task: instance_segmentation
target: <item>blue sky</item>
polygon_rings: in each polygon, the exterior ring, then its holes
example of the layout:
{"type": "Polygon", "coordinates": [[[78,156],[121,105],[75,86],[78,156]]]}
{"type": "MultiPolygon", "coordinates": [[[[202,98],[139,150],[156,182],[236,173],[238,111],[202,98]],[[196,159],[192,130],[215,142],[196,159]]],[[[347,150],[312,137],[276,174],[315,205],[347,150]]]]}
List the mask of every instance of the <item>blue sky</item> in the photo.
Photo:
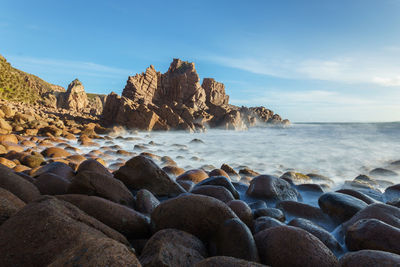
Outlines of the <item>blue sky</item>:
{"type": "Polygon", "coordinates": [[[173,57],[195,62],[200,78],[212,77],[224,84],[233,104],[250,106],[263,105],[293,121],[400,121],[400,0],[323,0],[203,1],[74,1],[18,1],[1,0],[0,25],[0,52],[16,67],[39,76],[48,81],[66,87],[76,76],[84,83],[86,91],[107,94],[112,91],[121,93],[128,76],[143,71],[152,63],[160,72],[166,72],[173,57]]]}

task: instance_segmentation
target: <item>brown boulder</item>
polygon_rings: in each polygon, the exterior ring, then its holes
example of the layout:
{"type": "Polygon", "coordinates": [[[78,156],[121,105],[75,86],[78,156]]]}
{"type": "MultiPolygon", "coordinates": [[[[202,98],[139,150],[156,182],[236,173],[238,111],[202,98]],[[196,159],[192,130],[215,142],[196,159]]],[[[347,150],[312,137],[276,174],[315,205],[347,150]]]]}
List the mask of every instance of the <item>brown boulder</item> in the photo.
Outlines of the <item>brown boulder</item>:
{"type": "Polygon", "coordinates": [[[398,241],[400,237],[400,229],[392,226],[376,219],[362,219],[353,224],[347,228],[346,237],[345,239],[348,249],[352,251],[365,249],[380,250],[400,254],[400,245],[398,241]]]}
{"type": "Polygon", "coordinates": [[[8,142],[16,144],[18,144],[18,140],[16,136],[13,134],[3,134],[1,135],[0,136],[0,142],[8,142]]]}
{"type": "Polygon", "coordinates": [[[77,195],[59,195],[58,198],[71,203],[79,208],[91,216],[95,218],[111,228],[119,232],[129,238],[137,239],[138,238],[148,237],[150,233],[150,223],[147,217],[136,211],[127,207],[110,201],[105,199],[93,196],[77,195]]]}
{"type": "Polygon", "coordinates": [[[0,187],[0,225],[6,221],[9,218],[16,213],[22,208],[25,206],[25,203],[20,199],[10,192],[0,187]]]}
{"type": "Polygon", "coordinates": [[[120,180],[116,179],[111,176],[91,171],[80,171],[73,179],[67,189],[68,194],[81,194],[91,196],[98,196],[120,204],[125,205],[130,207],[134,207],[134,198],[132,194],[128,189],[120,180]]]}
{"type": "Polygon", "coordinates": [[[78,168],[77,170],[78,174],[79,172],[88,171],[94,172],[105,175],[109,176],[113,176],[112,175],[103,164],[94,159],[89,159],[80,163],[78,168]]]}
{"type": "Polygon", "coordinates": [[[156,207],[160,204],[160,201],[149,191],[145,189],[140,189],[136,195],[136,198],[135,209],[140,212],[146,214],[151,214],[156,207]]]}
{"type": "Polygon", "coordinates": [[[53,162],[47,164],[31,170],[30,175],[34,177],[38,177],[44,173],[52,173],[69,180],[72,180],[75,175],[74,171],[71,167],[66,164],[62,162],[53,162]]]}
{"type": "Polygon", "coordinates": [[[122,181],[130,190],[134,190],[147,189],[155,195],[160,196],[171,196],[178,195],[182,193],[186,192],[181,186],[174,181],[162,170],[151,160],[146,157],[142,156],[136,156],[125,163],[119,170],[115,172],[114,177],[122,181]]]}
{"type": "Polygon", "coordinates": [[[1,187],[9,191],[15,195],[23,201],[27,203],[35,199],[40,196],[40,192],[34,185],[15,173],[15,172],[7,167],[0,164],[0,187],[1,187]]]}
{"type": "MultiPolygon", "coordinates": [[[[84,246],[82,252],[89,248],[83,245],[92,240],[99,243],[103,240],[109,240],[115,246],[120,246],[124,247],[130,243],[120,234],[70,204],[52,197],[43,197],[27,205],[0,226],[0,266],[47,266],[53,262],[64,253],[79,247],[84,246]]],[[[108,247],[100,253],[107,255],[108,247]]],[[[125,256],[130,256],[127,251],[125,256]]]]}
{"type": "Polygon", "coordinates": [[[174,228],[191,233],[203,240],[206,240],[211,237],[214,236],[221,224],[228,219],[237,218],[234,212],[224,203],[214,198],[201,195],[186,195],[165,201],[158,205],[151,215],[152,222],[157,230],[169,228],[174,228]]]}
{"type": "Polygon", "coordinates": [[[38,176],[34,182],[34,184],[39,190],[42,195],[60,195],[65,194],[67,193],[67,189],[70,184],[70,181],[62,177],[52,173],[44,173],[39,176],[38,176]]]}
{"type": "Polygon", "coordinates": [[[347,253],[342,257],[341,257],[339,262],[341,267],[352,267],[357,266],[370,267],[374,267],[378,266],[383,267],[400,267],[400,255],[392,253],[382,251],[372,250],[359,250],[361,251],[347,253]]]}
{"type": "Polygon", "coordinates": [[[251,232],[247,226],[238,218],[234,218],[225,221],[224,223],[220,225],[216,238],[216,251],[217,255],[225,256],[229,256],[250,261],[258,262],[259,258],[255,241],[251,232]]]}
{"type": "Polygon", "coordinates": [[[208,178],[209,177],[207,173],[204,171],[200,169],[193,169],[187,171],[176,178],[177,182],[179,180],[187,180],[191,181],[195,183],[198,183],[208,178]]]}
{"type": "Polygon", "coordinates": [[[227,204],[244,223],[249,227],[251,227],[253,222],[253,216],[251,208],[249,207],[247,203],[241,200],[233,200],[227,203],[227,204]]]}
{"type": "Polygon", "coordinates": [[[296,190],[291,187],[289,183],[284,180],[274,176],[268,175],[261,175],[252,179],[248,188],[246,194],[252,197],[261,198],[274,201],[279,200],[292,200],[297,201],[297,194],[296,190]]]}
{"type": "Polygon", "coordinates": [[[222,186],[208,185],[202,185],[200,186],[196,186],[190,191],[192,192],[190,193],[203,195],[213,197],[225,203],[229,202],[235,199],[229,190],[222,186]]]}
{"type": "Polygon", "coordinates": [[[284,225],[283,223],[271,217],[265,216],[261,216],[263,217],[258,217],[255,221],[254,219],[253,228],[253,233],[256,234],[258,234],[257,233],[270,228],[284,225]]]}
{"type": "Polygon", "coordinates": [[[140,256],[140,261],[143,266],[152,266],[156,267],[161,266],[169,266],[173,267],[178,266],[185,266],[190,267],[207,257],[207,252],[205,247],[201,240],[194,236],[186,232],[174,229],[165,229],[157,232],[148,240],[140,256]]]}
{"type": "Polygon", "coordinates": [[[343,250],[337,240],[333,237],[334,236],[321,227],[306,219],[300,218],[295,218],[288,223],[288,225],[301,228],[302,229],[314,235],[315,236],[325,244],[332,252],[340,254],[339,253],[343,250]]]}
{"type": "Polygon", "coordinates": [[[45,157],[50,158],[64,158],[72,155],[67,151],[61,148],[55,147],[49,147],[51,148],[47,148],[40,153],[45,157]]]}
{"type": "Polygon", "coordinates": [[[264,230],[255,235],[256,242],[261,260],[262,263],[274,266],[330,266],[328,267],[339,266],[337,258],[333,254],[318,238],[302,229],[290,226],[279,226],[264,230]]]}

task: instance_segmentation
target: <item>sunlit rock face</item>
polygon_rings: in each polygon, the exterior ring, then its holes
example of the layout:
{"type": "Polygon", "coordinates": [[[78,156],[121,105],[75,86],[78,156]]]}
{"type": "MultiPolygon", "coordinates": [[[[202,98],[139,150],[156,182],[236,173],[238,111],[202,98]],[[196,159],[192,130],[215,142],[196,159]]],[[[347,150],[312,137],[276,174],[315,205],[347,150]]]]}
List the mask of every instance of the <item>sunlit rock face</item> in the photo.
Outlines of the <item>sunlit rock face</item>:
{"type": "Polygon", "coordinates": [[[195,68],[195,64],[177,59],[173,59],[168,71],[164,73],[157,72],[152,64],[145,72],[128,78],[127,83],[120,97],[113,93],[108,96],[103,111],[103,121],[107,126],[120,125],[130,128],[145,130],[166,130],[170,129],[191,130],[201,130],[207,127],[219,127],[227,129],[241,130],[258,123],[281,122],[280,116],[263,107],[257,108],[240,108],[229,104],[229,97],[225,92],[225,85],[210,78],[205,78],[201,85],[199,76],[195,68]]]}

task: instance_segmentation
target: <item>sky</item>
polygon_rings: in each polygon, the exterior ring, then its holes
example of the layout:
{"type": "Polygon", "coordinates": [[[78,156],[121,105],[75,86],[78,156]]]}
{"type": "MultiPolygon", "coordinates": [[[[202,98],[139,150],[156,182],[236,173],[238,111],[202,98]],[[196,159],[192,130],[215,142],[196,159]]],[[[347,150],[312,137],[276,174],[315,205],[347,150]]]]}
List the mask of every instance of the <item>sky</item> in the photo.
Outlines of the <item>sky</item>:
{"type": "Polygon", "coordinates": [[[82,81],[87,92],[107,94],[113,91],[120,94],[126,83],[128,76],[143,72],[152,63],[158,71],[166,72],[173,58],[194,62],[200,78],[211,77],[224,83],[232,104],[250,106],[262,105],[295,122],[367,122],[400,121],[400,0],[259,0],[239,1],[235,0],[173,1],[110,1],[42,0],[30,1],[0,0],[0,53],[14,66],[44,79],[49,82],[66,87],[73,79],[78,78],[82,81]]]}

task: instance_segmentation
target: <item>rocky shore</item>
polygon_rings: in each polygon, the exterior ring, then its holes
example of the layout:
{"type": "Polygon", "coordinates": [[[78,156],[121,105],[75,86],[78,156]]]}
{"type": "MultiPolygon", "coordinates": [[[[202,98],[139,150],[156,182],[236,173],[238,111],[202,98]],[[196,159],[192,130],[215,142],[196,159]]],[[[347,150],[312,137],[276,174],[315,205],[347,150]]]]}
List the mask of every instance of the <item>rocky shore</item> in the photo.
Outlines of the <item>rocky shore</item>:
{"type": "MultiPolygon", "coordinates": [[[[2,101],[0,108],[0,266],[267,266],[400,266],[400,249],[398,242],[400,235],[400,185],[389,182],[384,177],[395,175],[400,168],[400,161],[391,162],[391,169],[378,168],[371,171],[369,176],[361,175],[348,182],[339,190],[333,192],[333,180],[318,174],[305,174],[289,171],[279,176],[258,173],[249,168],[233,168],[226,163],[216,169],[211,161],[198,168],[179,167],[172,157],[147,152],[146,147],[156,145],[151,138],[141,138],[121,127],[104,128],[98,115],[87,113],[79,117],[76,111],[16,103],[2,101]],[[134,147],[120,147],[116,141],[136,143],[134,147]],[[382,193],[378,188],[386,188],[382,193]]],[[[70,91],[80,84],[76,81],[65,94],[78,95],[70,91]]],[[[193,139],[191,144],[202,143],[200,139],[193,139]]],[[[68,105],[78,108],[71,100],[68,105]]]]}

